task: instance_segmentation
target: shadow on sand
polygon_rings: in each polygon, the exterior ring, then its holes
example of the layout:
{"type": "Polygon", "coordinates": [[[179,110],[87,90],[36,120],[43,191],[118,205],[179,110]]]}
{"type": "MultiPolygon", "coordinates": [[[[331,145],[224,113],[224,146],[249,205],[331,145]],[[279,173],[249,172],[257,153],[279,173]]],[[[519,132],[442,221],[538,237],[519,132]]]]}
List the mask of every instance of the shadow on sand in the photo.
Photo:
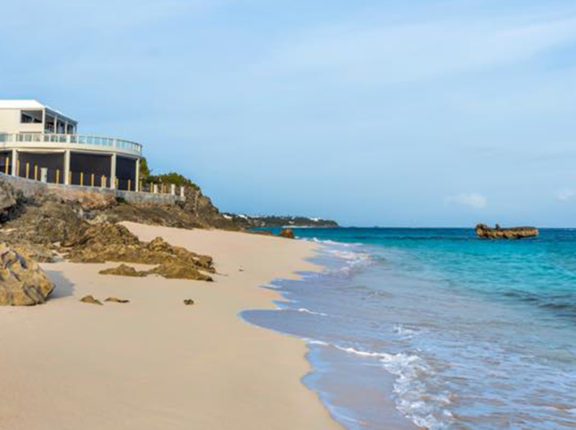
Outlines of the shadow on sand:
{"type": "Polygon", "coordinates": [[[55,284],[55,288],[50,296],[50,300],[54,300],[66,297],[72,296],[74,293],[74,284],[69,281],[63,274],[61,271],[44,270],[49,277],[55,284]]]}

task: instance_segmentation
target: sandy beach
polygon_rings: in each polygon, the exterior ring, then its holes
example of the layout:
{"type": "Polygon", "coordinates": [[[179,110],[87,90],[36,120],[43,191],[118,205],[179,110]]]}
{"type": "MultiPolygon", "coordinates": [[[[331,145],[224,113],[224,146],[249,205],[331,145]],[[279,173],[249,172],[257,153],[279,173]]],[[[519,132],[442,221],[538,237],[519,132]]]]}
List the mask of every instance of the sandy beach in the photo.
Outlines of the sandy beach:
{"type": "Polygon", "coordinates": [[[127,227],[146,242],[160,235],[170,243],[214,257],[217,273],[214,283],[166,279],[158,277],[136,278],[100,275],[98,270],[118,264],[76,264],[63,262],[42,265],[58,286],[48,304],[26,308],[0,307],[0,370],[2,377],[0,396],[0,429],[12,430],[169,429],[339,429],[317,397],[302,384],[301,379],[309,371],[304,341],[249,325],[238,316],[242,310],[272,308],[279,295],[261,287],[274,279],[294,277],[296,271],[318,269],[304,259],[314,255],[315,245],[307,242],[216,230],[184,230],[127,223],[127,227]],[[103,306],[80,303],[78,299],[90,293],[102,301],[110,296],[129,299],[129,304],[107,303],[103,306]],[[182,301],[188,297],[196,301],[194,306],[185,306],[182,301]]]}

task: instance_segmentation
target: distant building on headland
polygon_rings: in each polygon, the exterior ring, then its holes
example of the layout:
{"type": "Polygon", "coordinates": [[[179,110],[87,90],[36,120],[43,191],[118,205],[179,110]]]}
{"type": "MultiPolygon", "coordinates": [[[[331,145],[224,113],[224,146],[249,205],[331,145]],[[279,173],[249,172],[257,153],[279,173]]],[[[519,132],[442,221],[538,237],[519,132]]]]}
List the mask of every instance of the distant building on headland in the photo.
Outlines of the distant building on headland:
{"type": "Polygon", "coordinates": [[[139,169],[142,156],[142,146],[135,142],[109,137],[77,135],[78,122],[70,117],[35,100],[0,100],[0,172],[12,175],[50,183],[91,186],[133,191],[139,191],[139,169]]]}

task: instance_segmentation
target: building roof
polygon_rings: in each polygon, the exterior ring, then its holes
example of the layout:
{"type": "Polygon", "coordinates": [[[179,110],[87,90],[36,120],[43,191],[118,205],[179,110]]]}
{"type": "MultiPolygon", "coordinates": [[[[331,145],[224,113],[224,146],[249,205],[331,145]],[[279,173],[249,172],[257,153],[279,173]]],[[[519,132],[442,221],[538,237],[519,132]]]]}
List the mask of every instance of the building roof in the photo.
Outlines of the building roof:
{"type": "Polygon", "coordinates": [[[30,99],[31,100],[10,100],[6,99],[2,100],[0,98],[0,109],[47,109],[58,115],[75,122],[71,117],[38,101],[30,99]]]}
{"type": "Polygon", "coordinates": [[[41,109],[47,107],[39,102],[35,100],[0,100],[0,109],[41,109]]]}

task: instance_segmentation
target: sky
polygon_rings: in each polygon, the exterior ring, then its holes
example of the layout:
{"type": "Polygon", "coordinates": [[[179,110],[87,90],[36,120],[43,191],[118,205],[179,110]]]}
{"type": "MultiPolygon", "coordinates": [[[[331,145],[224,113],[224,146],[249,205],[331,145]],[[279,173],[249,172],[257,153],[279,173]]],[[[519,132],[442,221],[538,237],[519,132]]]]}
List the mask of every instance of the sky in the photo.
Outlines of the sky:
{"type": "Polygon", "coordinates": [[[80,121],[80,133],[119,137],[140,142],[154,172],[180,171],[198,183],[221,210],[249,214],[292,214],[335,219],[345,226],[472,226],[479,222],[521,225],[576,227],[576,3],[572,0],[402,0],[62,0],[17,2],[2,0],[0,33],[0,98],[38,99],[80,121]]]}

